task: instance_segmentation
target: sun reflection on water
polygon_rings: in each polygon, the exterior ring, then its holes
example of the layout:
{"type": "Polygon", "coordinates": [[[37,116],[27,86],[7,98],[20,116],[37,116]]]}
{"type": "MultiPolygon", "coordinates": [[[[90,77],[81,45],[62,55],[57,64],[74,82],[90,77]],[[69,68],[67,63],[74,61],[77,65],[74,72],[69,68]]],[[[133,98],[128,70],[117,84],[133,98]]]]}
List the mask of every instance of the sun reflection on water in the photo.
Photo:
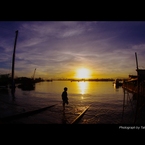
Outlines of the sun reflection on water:
{"type": "Polygon", "coordinates": [[[81,96],[82,94],[81,98],[83,99],[83,95],[87,93],[86,92],[88,87],[88,82],[79,82],[78,84],[80,92],[81,96]]]}

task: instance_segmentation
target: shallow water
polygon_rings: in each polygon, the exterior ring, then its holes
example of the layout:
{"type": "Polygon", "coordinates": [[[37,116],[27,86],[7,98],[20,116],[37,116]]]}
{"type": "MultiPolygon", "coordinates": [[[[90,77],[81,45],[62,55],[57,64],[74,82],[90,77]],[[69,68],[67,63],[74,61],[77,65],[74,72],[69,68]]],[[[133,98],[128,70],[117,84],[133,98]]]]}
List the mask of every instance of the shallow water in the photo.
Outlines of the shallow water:
{"type": "Polygon", "coordinates": [[[11,103],[15,105],[24,105],[33,108],[38,107],[42,107],[50,105],[50,104],[61,103],[61,94],[63,90],[64,86],[68,88],[69,107],[69,105],[78,106],[82,106],[91,105],[89,109],[85,114],[80,122],[82,124],[111,124],[128,123],[132,123],[132,116],[130,115],[132,111],[130,105],[126,105],[129,106],[125,108],[124,113],[123,112],[123,101],[124,93],[122,87],[117,88],[113,86],[112,82],[81,82],[59,81],[54,81],[52,82],[44,82],[36,83],[35,85],[35,89],[33,90],[24,91],[17,87],[16,88],[14,97],[12,97],[10,90],[9,90],[5,92],[0,92],[0,100],[4,102],[11,103]],[[124,117],[122,119],[122,113],[124,117]]]}

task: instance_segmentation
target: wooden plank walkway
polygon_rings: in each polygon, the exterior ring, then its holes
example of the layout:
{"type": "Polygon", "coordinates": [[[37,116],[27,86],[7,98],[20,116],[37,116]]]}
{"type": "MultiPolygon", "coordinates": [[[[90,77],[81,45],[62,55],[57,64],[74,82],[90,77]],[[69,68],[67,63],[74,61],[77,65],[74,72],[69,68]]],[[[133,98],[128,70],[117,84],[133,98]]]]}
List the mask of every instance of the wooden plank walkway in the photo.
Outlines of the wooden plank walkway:
{"type": "Polygon", "coordinates": [[[81,118],[84,114],[89,108],[91,106],[87,106],[81,114],[75,118],[75,120],[70,124],[76,124],[81,118]]]}
{"type": "Polygon", "coordinates": [[[21,118],[33,115],[37,113],[41,113],[40,112],[55,106],[57,104],[49,106],[42,108],[38,109],[29,111],[27,112],[16,114],[9,116],[1,118],[1,121],[8,121],[13,120],[19,118],[17,119],[21,118]]]}
{"type": "Polygon", "coordinates": [[[43,108],[28,112],[23,113],[18,115],[19,114],[11,116],[1,119],[2,124],[74,124],[78,123],[78,122],[86,111],[89,109],[89,106],[73,105],[67,105],[64,113],[63,110],[62,105],[60,102],[60,104],[48,106],[43,108]]]}

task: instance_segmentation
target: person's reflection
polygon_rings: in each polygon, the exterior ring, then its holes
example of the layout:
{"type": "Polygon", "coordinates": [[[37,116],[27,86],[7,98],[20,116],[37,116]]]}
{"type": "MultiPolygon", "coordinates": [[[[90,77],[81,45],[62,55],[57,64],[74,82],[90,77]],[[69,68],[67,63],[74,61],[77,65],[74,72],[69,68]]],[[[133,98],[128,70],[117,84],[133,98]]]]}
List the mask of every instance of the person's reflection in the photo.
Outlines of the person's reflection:
{"type": "Polygon", "coordinates": [[[65,112],[63,112],[62,119],[62,124],[66,124],[66,119],[65,112]]]}
{"type": "Polygon", "coordinates": [[[12,100],[15,101],[15,87],[11,88],[11,90],[12,100]]]}

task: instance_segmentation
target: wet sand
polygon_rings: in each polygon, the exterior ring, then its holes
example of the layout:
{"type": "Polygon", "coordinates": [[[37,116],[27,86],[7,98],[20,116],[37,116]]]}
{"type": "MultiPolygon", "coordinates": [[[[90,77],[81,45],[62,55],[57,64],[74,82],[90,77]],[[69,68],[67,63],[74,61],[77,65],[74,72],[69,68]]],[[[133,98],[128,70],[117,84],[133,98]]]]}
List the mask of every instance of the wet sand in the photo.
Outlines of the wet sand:
{"type": "Polygon", "coordinates": [[[1,124],[72,124],[75,119],[85,110],[87,106],[81,106],[66,105],[65,111],[63,111],[62,104],[63,103],[53,104],[49,103],[49,105],[45,107],[38,107],[34,106],[31,104],[24,104],[18,105],[8,102],[10,103],[7,103],[0,101],[0,120],[1,124]],[[29,106],[26,106],[27,105],[29,106]]]}

